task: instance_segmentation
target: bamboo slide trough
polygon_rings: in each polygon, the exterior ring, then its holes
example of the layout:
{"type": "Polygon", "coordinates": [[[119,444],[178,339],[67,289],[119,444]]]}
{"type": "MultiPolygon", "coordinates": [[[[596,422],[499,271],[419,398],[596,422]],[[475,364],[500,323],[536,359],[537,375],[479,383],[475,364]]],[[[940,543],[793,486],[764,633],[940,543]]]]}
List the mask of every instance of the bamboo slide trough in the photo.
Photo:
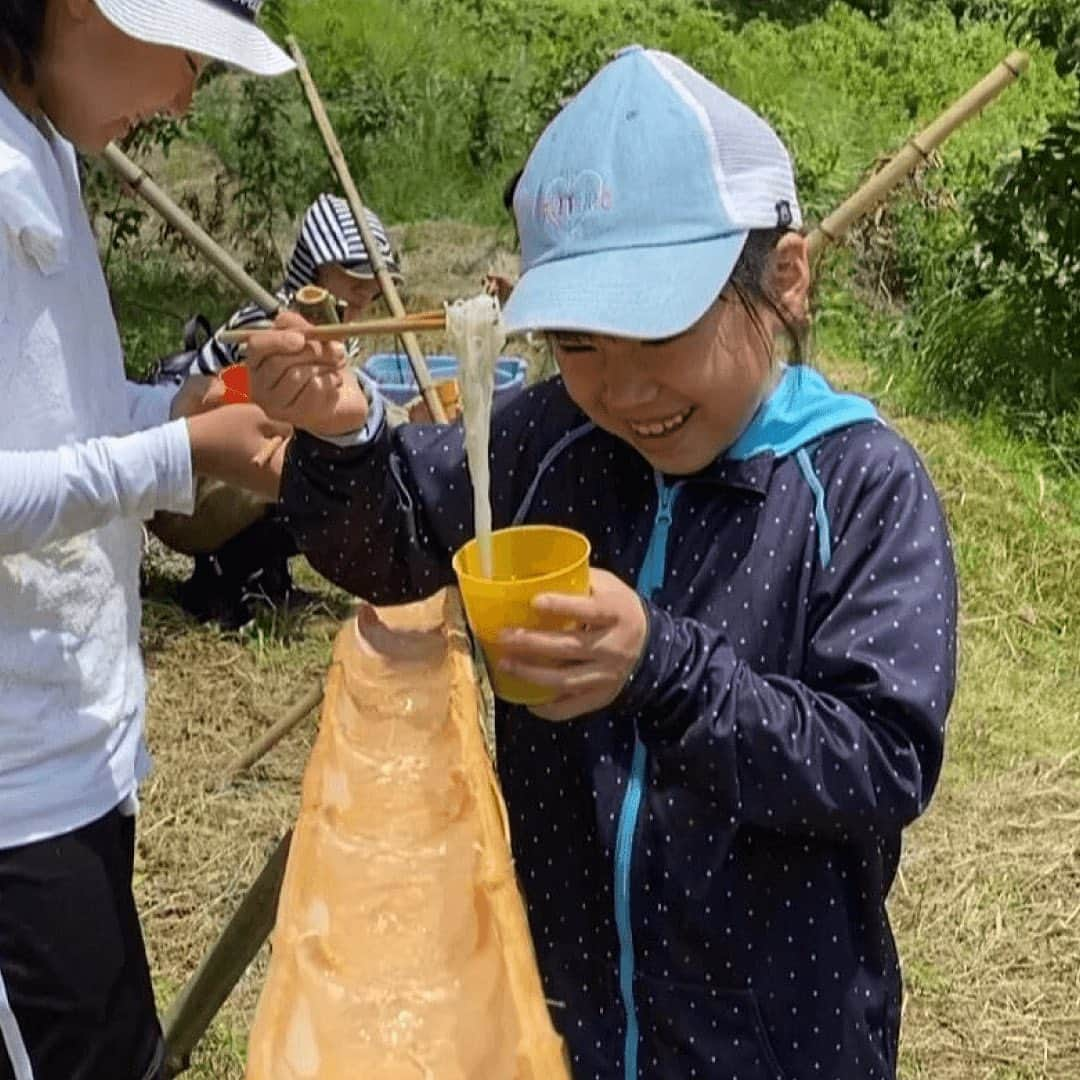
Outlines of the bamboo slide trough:
{"type": "MultiPolygon", "coordinates": [[[[365,208],[302,51],[295,37],[289,35],[287,42],[311,111],[358,227],[376,278],[394,317],[403,318],[406,314],[395,283],[385,264],[371,230],[365,208]]],[[[420,392],[433,418],[439,423],[445,423],[447,419],[442,403],[436,391],[416,336],[417,327],[393,332],[399,333],[420,392]]]]}
{"type": "Polygon", "coordinates": [[[305,774],[302,799],[281,894],[269,971],[252,1028],[246,1080],[353,1080],[358,1077],[446,1080],[569,1080],[563,1045],[549,1017],[510,853],[506,813],[483,737],[479,697],[467,631],[456,591],[444,590],[425,601],[387,609],[364,608],[339,634],[327,683],[320,732],[305,774]]]}

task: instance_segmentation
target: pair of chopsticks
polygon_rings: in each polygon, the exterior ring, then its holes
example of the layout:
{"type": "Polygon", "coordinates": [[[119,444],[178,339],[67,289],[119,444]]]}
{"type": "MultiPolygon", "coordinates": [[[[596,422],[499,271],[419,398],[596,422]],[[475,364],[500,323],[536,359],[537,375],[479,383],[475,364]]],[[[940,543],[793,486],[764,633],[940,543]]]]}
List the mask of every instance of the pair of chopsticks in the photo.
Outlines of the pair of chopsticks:
{"type": "MultiPolygon", "coordinates": [[[[315,341],[327,341],[344,340],[357,336],[387,334],[392,335],[411,332],[439,331],[445,328],[446,322],[445,310],[441,309],[417,313],[398,318],[387,318],[314,326],[307,328],[304,332],[305,339],[315,341]]],[[[219,333],[216,338],[224,344],[247,344],[252,335],[271,328],[270,322],[239,330],[226,330],[219,333]]]]}

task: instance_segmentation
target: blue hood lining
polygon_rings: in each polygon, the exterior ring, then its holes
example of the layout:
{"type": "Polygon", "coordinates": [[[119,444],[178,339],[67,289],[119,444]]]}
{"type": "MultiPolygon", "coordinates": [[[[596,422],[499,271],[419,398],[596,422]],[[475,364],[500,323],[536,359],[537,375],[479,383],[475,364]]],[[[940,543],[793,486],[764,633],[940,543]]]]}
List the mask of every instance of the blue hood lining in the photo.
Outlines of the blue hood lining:
{"type": "Polygon", "coordinates": [[[860,422],[881,420],[870,401],[856,395],[838,392],[832,388],[821,373],[803,365],[786,366],[778,386],[760,407],[748,426],[724,456],[729,460],[742,461],[764,453],[770,453],[777,457],[789,455],[831,432],[860,422]]]}

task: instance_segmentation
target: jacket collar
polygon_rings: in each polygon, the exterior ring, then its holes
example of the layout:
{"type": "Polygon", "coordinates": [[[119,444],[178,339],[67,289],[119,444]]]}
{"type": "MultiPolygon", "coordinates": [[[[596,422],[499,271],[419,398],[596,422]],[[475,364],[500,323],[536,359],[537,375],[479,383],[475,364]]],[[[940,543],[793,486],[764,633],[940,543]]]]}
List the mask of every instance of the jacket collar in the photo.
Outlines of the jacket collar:
{"type": "Polygon", "coordinates": [[[880,420],[871,402],[856,395],[836,392],[819,372],[803,365],[785,366],[774,390],[762,404],[735,443],[722,455],[694,478],[766,494],[776,460],[794,453],[832,432],[856,423],[880,420]]]}
{"type": "MultiPolygon", "coordinates": [[[[664,477],[667,483],[709,483],[764,496],[768,491],[776,461],[814,443],[825,435],[856,423],[881,420],[874,406],[865,398],[835,391],[818,371],[803,365],[785,365],[775,387],[733,445],[705,468],[690,476],[664,477]]],[[[624,440],[595,428],[602,437],[611,439],[639,460],[643,460],[624,440]]],[[[588,418],[574,405],[574,413],[585,426],[588,418]]]]}

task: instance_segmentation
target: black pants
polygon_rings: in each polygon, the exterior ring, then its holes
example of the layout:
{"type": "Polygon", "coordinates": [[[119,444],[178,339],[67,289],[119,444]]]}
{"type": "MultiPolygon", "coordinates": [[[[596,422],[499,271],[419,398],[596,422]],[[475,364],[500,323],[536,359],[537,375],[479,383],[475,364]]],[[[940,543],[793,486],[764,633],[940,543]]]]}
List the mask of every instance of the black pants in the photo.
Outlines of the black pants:
{"type": "Polygon", "coordinates": [[[146,955],[132,892],[135,820],[115,810],[91,824],[49,840],[0,851],[0,1080],[156,1080],[161,1075],[163,1049],[146,955]]]}

